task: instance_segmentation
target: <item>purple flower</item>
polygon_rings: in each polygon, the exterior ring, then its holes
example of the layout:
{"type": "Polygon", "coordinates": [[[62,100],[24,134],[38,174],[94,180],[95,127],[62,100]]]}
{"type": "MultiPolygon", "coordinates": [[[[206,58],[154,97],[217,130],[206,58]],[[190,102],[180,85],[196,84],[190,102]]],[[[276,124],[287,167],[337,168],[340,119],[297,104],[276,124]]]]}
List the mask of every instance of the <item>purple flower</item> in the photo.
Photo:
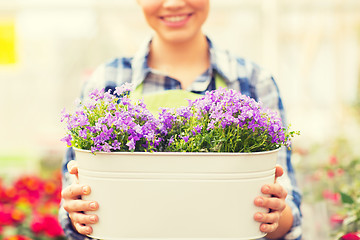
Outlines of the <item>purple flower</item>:
{"type": "Polygon", "coordinates": [[[101,150],[105,152],[111,152],[111,148],[112,148],[106,141],[103,145],[101,150]]]}
{"type": "Polygon", "coordinates": [[[114,93],[115,94],[118,96],[122,96],[128,92],[129,92],[133,89],[133,85],[129,83],[126,83],[120,86],[121,87],[116,87],[114,93]]]}
{"type": "Polygon", "coordinates": [[[95,99],[93,100],[98,101],[99,99],[103,99],[104,97],[104,89],[98,90],[99,89],[94,89],[89,95],[90,99],[95,99]]]}
{"type": "Polygon", "coordinates": [[[65,137],[61,139],[61,141],[66,142],[67,145],[69,146],[73,145],[71,144],[72,136],[70,135],[66,135],[65,137]]]}
{"type": "Polygon", "coordinates": [[[114,103],[110,103],[107,108],[107,111],[115,111],[116,109],[116,105],[114,103]]]}
{"type": "Polygon", "coordinates": [[[168,146],[170,146],[174,141],[174,136],[171,136],[170,140],[169,138],[168,146]]]}
{"type": "Polygon", "coordinates": [[[79,130],[79,136],[85,139],[87,138],[87,129],[81,129],[83,130],[79,130]]]}
{"type": "Polygon", "coordinates": [[[126,144],[129,148],[129,150],[131,150],[135,149],[135,145],[136,143],[134,139],[134,138],[130,139],[126,144]]]}
{"type": "Polygon", "coordinates": [[[67,112],[66,114],[66,110],[64,107],[63,110],[61,112],[61,122],[62,122],[70,117],[70,116],[67,112]]]}
{"type": "Polygon", "coordinates": [[[121,142],[117,141],[119,140],[114,140],[113,144],[112,145],[112,149],[116,151],[116,150],[120,150],[121,148],[121,142]]]}
{"type": "Polygon", "coordinates": [[[186,144],[188,142],[189,138],[189,136],[185,136],[181,138],[185,141],[186,144]]]}
{"type": "Polygon", "coordinates": [[[199,126],[194,127],[194,129],[197,133],[201,133],[202,127],[202,125],[197,125],[199,126]]]}

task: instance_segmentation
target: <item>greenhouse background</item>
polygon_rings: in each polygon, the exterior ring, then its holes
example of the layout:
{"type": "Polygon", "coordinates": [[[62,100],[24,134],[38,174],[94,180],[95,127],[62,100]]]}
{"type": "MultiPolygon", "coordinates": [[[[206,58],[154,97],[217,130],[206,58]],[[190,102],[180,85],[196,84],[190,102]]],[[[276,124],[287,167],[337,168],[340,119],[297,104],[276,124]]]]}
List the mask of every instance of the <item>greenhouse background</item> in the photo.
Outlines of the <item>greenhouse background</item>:
{"type": "MultiPolygon", "coordinates": [[[[302,134],[294,139],[293,150],[293,163],[296,169],[299,185],[303,193],[304,239],[332,239],[339,232],[350,232],[341,226],[344,220],[341,216],[350,203],[342,201],[345,193],[353,194],[349,182],[352,176],[359,176],[360,134],[360,0],[211,0],[211,13],[203,29],[219,47],[231,50],[234,54],[253,60],[275,75],[287,112],[287,119],[293,129],[300,130],[302,134]],[[349,169],[355,172],[351,176],[349,169]]],[[[131,56],[151,32],[147,26],[135,0],[1,0],[0,5],[0,176],[0,189],[15,180],[29,174],[46,178],[59,168],[66,146],[60,140],[64,135],[64,125],[60,123],[60,114],[63,108],[71,109],[80,92],[82,84],[99,64],[116,56],[131,56]]],[[[359,231],[360,223],[358,218],[358,224],[354,231],[359,231]]],[[[12,231],[0,226],[0,231],[12,231]]]]}

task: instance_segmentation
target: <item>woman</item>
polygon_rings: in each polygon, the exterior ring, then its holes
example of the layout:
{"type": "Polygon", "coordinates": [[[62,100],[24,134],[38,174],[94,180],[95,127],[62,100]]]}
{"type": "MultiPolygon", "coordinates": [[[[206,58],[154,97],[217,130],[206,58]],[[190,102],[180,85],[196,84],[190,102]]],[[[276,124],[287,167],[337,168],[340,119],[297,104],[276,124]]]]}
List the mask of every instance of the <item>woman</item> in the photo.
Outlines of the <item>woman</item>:
{"type": "MultiPolygon", "coordinates": [[[[203,33],[201,28],[208,16],[209,8],[209,0],[137,0],[138,4],[142,9],[147,22],[154,31],[154,35],[138,53],[132,58],[118,58],[99,67],[94,74],[92,78],[84,87],[82,96],[87,96],[89,91],[94,88],[112,89],[126,82],[131,82],[136,86],[143,85],[143,94],[165,91],[171,89],[181,89],[203,95],[207,90],[216,90],[215,78],[218,74],[228,87],[234,89],[263,102],[265,106],[277,110],[284,116],[283,108],[277,87],[272,77],[256,65],[243,59],[235,57],[214,47],[211,41],[203,33]]],[[[300,202],[300,195],[297,190],[290,160],[290,153],[283,149],[278,161],[281,166],[276,168],[276,177],[282,176],[277,183],[263,186],[261,191],[270,197],[257,197],[254,201],[254,205],[270,209],[269,213],[256,213],[253,218],[261,224],[259,229],[263,232],[268,233],[266,237],[270,239],[301,239],[301,230],[300,226],[301,216],[299,208],[300,202]]],[[[95,210],[99,207],[96,202],[81,200],[81,195],[89,194],[91,190],[89,186],[83,186],[75,182],[71,184],[70,175],[77,175],[77,168],[74,159],[74,152],[69,148],[64,165],[64,185],[62,194],[63,202],[60,212],[60,220],[68,239],[87,239],[83,234],[90,234],[92,231],[91,227],[86,225],[96,223],[99,218],[94,214],[85,214],[82,212],[95,210]],[[69,171],[66,171],[66,164],[69,171]]]]}

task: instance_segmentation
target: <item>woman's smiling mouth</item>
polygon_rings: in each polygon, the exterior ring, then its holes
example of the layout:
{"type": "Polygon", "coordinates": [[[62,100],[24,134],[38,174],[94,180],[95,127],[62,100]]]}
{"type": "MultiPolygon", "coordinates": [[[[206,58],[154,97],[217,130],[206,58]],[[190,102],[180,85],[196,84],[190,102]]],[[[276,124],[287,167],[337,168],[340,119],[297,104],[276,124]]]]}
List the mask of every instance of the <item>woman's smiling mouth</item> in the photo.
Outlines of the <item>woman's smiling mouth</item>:
{"type": "Polygon", "coordinates": [[[160,17],[160,18],[164,24],[170,27],[180,27],[186,24],[193,14],[191,12],[190,14],[172,15],[164,16],[160,17]]]}

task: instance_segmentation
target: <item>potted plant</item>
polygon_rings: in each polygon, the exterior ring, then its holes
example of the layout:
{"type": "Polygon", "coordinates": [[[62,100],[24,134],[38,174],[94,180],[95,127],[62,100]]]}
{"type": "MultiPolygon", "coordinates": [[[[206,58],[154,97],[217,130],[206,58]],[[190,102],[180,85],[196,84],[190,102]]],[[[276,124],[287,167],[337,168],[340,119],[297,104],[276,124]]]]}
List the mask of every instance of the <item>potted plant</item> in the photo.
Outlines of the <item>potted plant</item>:
{"type": "Polygon", "coordinates": [[[67,121],[68,135],[63,139],[68,145],[74,147],[79,168],[79,181],[91,185],[92,193],[87,197],[99,202],[99,222],[93,226],[93,237],[109,239],[142,238],[258,238],[266,235],[259,231],[259,224],[252,219],[254,212],[266,210],[255,207],[253,203],[256,196],[261,195],[261,185],[274,182],[275,166],[278,152],[281,146],[289,146],[293,132],[288,132],[282,125],[281,120],[276,114],[250,98],[232,90],[220,89],[212,91],[180,108],[162,108],[156,118],[141,100],[134,100],[129,97],[130,88],[126,85],[115,89],[113,93],[95,89],[89,96],[90,101],[81,103],[73,114],[63,113],[63,120],[67,121]]]}

